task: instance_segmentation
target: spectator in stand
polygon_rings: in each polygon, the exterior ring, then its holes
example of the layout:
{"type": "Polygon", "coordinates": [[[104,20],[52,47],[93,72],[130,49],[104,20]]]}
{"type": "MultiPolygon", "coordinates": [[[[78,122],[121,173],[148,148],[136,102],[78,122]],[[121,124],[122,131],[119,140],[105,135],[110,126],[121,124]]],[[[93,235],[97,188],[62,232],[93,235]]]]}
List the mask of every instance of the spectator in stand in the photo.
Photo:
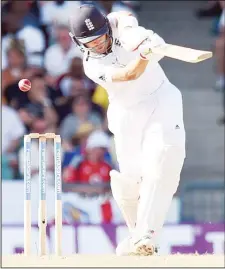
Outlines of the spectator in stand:
{"type": "Polygon", "coordinates": [[[12,179],[16,176],[17,162],[17,151],[18,151],[22,136],[25,134],[25,128],[16,111],[12,108],[3,103],[2,106],[2,177],[5,179],[12,179]]]}
{"type": "Polygon", "coordinates": [[[63,121],[60,127],[60,134],[62,138],[64,146],[68,149],[73,148],[72,141],[73,136],[78,132],[79,126],[83,123],[88,123],[92,124],[96,128],[101,128],[102,124],[102,119],[100,115],[96,113],[93,112],[91,108],[91,101],[88,95],[80,95],[76,97],[75,97],[72,103],[72,113],[69,114],[63,121]]]}
{"type": "Polygon", "coordinates": [[[83,69],[83,62],[81,57],[76,57],[72,58],[68,72],[62,75],[59,79],[57,84],[59,88],[63,95],[64,96],[69,97],[67,96],[72,96],[74,97],[84,92],[91,95],[94,90],[95,86],[95,83],[93,82],[88,78],[86,76],[83,69]]]}
{"type": "Polygon", "coordinates": [[[2,108],[2,152],[3,154],[8,153],[15,153],[20,143],[21,136],[22,137],[25,133],[25,128],[23,123],[19,117],[16,111],[12,108],[3,103],[2,108]]]}
{"type": "Polygon", "coordinates": [[[208,1],[207,6],[204,8],[198,9],[196,13],[196,16],[200,19],[205,19],[212,18],[213,20],[212,29],[212,33],[216,35],[218,35],[219,31],[219,22],[222,11],[222,10],[221,6],[220,1],[216,0],[212,1],[208,1]]]}
{"type": "Polygon", "coordinates": [[[31,0],[15,1],[9,0],[8,2],[7,0],[2,9],[2,11],[4,14],[8,12],[13,12],[11,13],[16,14],[22,18],[22,26],[30,25],[34,27],[39,28],[40,26],[39,16],[39,12],[38,8],[37,1],[31,0]]]}
{"type": "Polygon", "coordinates": [[[38,1],[42,4],[39,4],[40,10],[40,18],[43,29],[47,32],[48,38],[48,44],[50,45],[54,43],[55,41],[55,33],[54,26],[57,24],[67,24],[68,22],[68,16],[73,13],[74,8],[76,8],[80,5],[80,1],[70,1],[59,0],[55,1],[46,1],[43,4],[44,1],[38,1]]]}
{"type": "Polygon", "coordinates": [[[12,39],[11,38],[9,46],[6,51],[6,53],[8,65],[2,72],[2,90],[15,83],[18,83],[19,80],[25,77],[26,77],[26,71],[27,71],[26,67],[27,67],[26,63],[25,48],[24,42],[22,40],[12,39]]]}
{"type": "Polygon", "coordinates": [[[72,98],[73,98],[81,94],[88,94],[88,96],[94,87],[92,82],[84,76],[82,60],[80,57],[76,57],[71,60],[71,62],[70,67],[68,72],[59,77],[56,87],[61,96],[61,97],[58,103],[59,103],[58,109],[60,116],[59,121],[61,124],[62,120],[71,112],[70,106],[71,107],[72,98]]]}
{"type": "MultiPolygon", "coordinates": [[[[58,87],[60,94],[65,98],[61,98],[62,104],[60,108],[61,118],[64,118],[64,114],[66,117],[66,114],[70,113],[69,106],[70,108],[71,97],[73,98],[82,94],[86,94],[87,95],[91,98],[94,92],[95,87],[96,87],[95,83],[85,76],[83,68],[83,63],[81,58],[79,57],[74,57],[71,62],[70,68],[69,72],[62,75],[59,79],[57,83],[57,89],[58,87]]],[[[92,102],[92,111],[100,114],[103,119],[105,115],[105,111],[99,104],[92,102]]]]}
{"type": "MultiPolygon", "coordinates": [[[[104,132],[100,130],[96,130],[89,136],[87,140],[86,149],[85,153],[83,157],[79,156],[75,156],[72,160],[68,167],[64,170],[63,174],[63,178],[64,182],[69,183],[78,183],[83,184],[94,185],[106,183],[108,184],[110,181],[110,177],[109,172],[113,169],[113,165],[109,163],[104,160],[104,156],[109,146],[109,137],[104,132]]],[[[105,188],[101,188],[99,192],[105,192],[105,188]]],[[[108,189],[110,187],[107,185],[108,189]]]]}
{"type": "Polygon", "coordinates": [[[89,123],[82,123],[79,127],[76,133],[72,138],[71,145],[72,143],[73,148],[69,147],[68,150],[65,146],[64,148],[64,152],[63,165],[61,166],[65,167],[68,166],[74,156],[80,156],[84,154],[85,152],[85,151],[87,140],[89,136],[92,132],[95,129],[93,125],[89,123]]]}
{"type": "Polygon", "coordinates": [[[57,120],[58,120],[56,110],[55,112],[54,103],[54,91],[49,88],[48,87],[45,82],[44,77],[42,74],[36,75],[31,78],[32,88],[28,93],[28,100],[24,104],[20,104],[20,108],[19,111],[20,115],[23,119],[27,117],[30,111],[30,109],[37,109],[41,112],[40,113],[44,115],[45,120],[47,121],[48,125],[49,133],[51,129],[52,131],[56,130],[57,120]]]}
{"type": "Polygon", "coordinates": [[[209,17],[220,16],[221,14],[221,7],[219,2],[221,1],[215,0],[209,0],[211,1],[207,1],[207,7],[198,9],[196,12],[197,17],[202,18],[209,17]]]}
{"type": "MultiPolygon", "coordinates": [[[[31,152],[32,150],[31,159],[31,176],[32,180],[38,182],[39,174],[39,143],[38,139],[34,139],[33,141],[32,139],[31,152]]],[[[54,186],[54,163],[53,144],[49,142],[47,143],[46,154],[46,173],[47,183],[50,185],[54,186]]],[[[35,133],[44,133],[48,132],[48,124],[46,120],[43,115],[37,115],[32,122],[30,132],[35,133]]],[[[19,170],[21,175],[24,176],[24,149],[22,146],[19,151],[18,157],[19,163],[19,170]]]]}
{"type": "Polygon", "coordinates": [[[29,57],[38,53],[41,55],[43,52],[45,48],[45,41],[43,33],[37,28],[34,27],[30,25],[22,26],[22,19],[23,19],[20,15],[9,12],[10,13],[3,14],[2,22],[3,24],[4,30],[6,34],[5,35],[2,39],[2,69],[6,68],[8,65],[7,58],[6,54],[12,38],[23,40],[25,45],[25,52],[28,60],[30,58],[29,57]]]}
{"type": "MultiPolygon", "coordinates": [[[[7,89],[7,97],[11,100],[12,99],[16,96],[20,95],[20,96],[24,95],[22,92],[18,91],[18,84],[19,80],[25,78],[29,79],[36,73],[44,72],[40,65],[37,56],[30,56],[28,61],[25,52],[25,47],[24,42],[23,40],[19,40],[12,38],[10,42],[9,46],[6,52],[7,59],[8,65],[2,72],[2,87],[3,93],[6,89],[7,89]],[[14,86],[12,90],[10,86],[14,86]],[[10,87],[10,89],[8,89],[6,88],[10,87]]],[[[13,106],[13,104],[10,105],[13,106]]]]}
{"type": "Polygon", "coordinates": [[[131,13],[135,16],[137,16],[132,8],[128,5],[127,5],[121,1],[107,1],[101,0],[99,1],[84,1],[82,2],[86,3],[90,2],[98,7],[103,13],[107,15],[112,12],[122,11],[126,11],[131,13]]]}
{"type": "Polygon", "coordinates": [[[44,113],[42,107],[38,104],[33,104],[28,103],[26,107],[22,108],[18,111],[18,116],[19,114],[20,118],[25,126],[27,131],[27,133],[29,133],[31,132],[31,128],[33,121],[35,121],[36,118],[40,118],[44,117],[44,113]]]}
{"type": "MultiPolygon", "coordinates": [[[[71,192],[77,193],[72,197],[78,202],[85,202],[84,198],[89,199],[92,197],[98,197],[99,201],[98,205],[102,223],[112,223],[115,211],[111,198],[110,177],[109,172],[113,169],[113,165],[107,162],[104,157],[107,151],[109,144],[109,137],[103,132],[99,130],[96,130],[89,136],[87,142],[86,146],[86,150],[83,156],[75,156],[68,167],[64,168],[63,173],[63,181],[67,184],[64,184],[64,188],[71,192]]],[[[74,215],[72,216],[67,215],[74,224],[74,215]]],[[[74,210],[67,212],[70,214],[76,211],[74,210]]]]}
{"type": "MultiPolygon", "coordinates": [[[[42,67],[34,63],[33,65],[28,64],[26,59],[25,59],[26,64],[23,71],[18,79],[13,82],[15,83],[9,83],[7,76],[8,76],[6,72],[3,71],[3,74],[6,73],[6,78],[4,75],[3,78],[3,83],[6,79],[6,84],[9,85],[3,88],[4,95],[9,105],[17,110],[26,103],[29,102],[28,96],[28,92],[23,92],[19,90],[18,85],[19,79],[24,78],[26,78],[32,80],[35,75],[44,77],[45,72],[42,67]]],[[[13,57],[13,62],[18,58],[14,57],[13,57]]],[[[10,71],[10,67],[9,69],[4,69],[10,71]]],[[[22,65],[20,69],[21,71],[22,69],[22,65]]],[[[19,73],[17,67],[17,73],[19,73]]]]}
{"type": "MultiPolygon", "coordinates": [[[[86,147],[88,138],[90,135],[95,129],[93,125],[89,123],[84,123],[82,124],[81,124],[76,134],[73,136],[72,141],[73,149],[69,148],[68,151],[64,146],[64,154],[63,167],[64,167],[68,166],[72,159],[76,156],[84,156],[86,152],[86,147]]],[[[112,160],[110,152],[108,151],[111,150],[111,145],[110,143],[110,148],[106,150],[104,156],[104,160],[108,162],[109,163],[114,163],[112,160]]]]}
{"type": "Polygon", "coordinates": [[[52,45],[46,50],[44,58],[44,65],[46,69],[48,74],[47,79],[48,84],[51,86],[55,87],[58,79],[60,76],[68,72],[69,72],[70,65],[72,58],[77,57],[82,57],[80,50],[73,45],[70,37],[68,34],[68,27],[65,25],[56,25],[55,29],[56,43],[52,45]]]}

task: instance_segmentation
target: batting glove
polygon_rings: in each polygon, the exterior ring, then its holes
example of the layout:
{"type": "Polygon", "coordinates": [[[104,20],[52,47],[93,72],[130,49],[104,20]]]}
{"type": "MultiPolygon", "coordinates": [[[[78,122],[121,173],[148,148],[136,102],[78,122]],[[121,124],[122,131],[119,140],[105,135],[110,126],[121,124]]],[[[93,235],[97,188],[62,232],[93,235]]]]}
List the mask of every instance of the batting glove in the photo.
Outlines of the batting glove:
{"type": "Polygon", "coordinates": [[[165,41],[157,34],[150,30],[149,31],[149,35],[148,39],[143,42],[139,47],[138,50],[142,59],[149,60],[152,56],[152,48],[160,46],[165,44],[165,41]]]}

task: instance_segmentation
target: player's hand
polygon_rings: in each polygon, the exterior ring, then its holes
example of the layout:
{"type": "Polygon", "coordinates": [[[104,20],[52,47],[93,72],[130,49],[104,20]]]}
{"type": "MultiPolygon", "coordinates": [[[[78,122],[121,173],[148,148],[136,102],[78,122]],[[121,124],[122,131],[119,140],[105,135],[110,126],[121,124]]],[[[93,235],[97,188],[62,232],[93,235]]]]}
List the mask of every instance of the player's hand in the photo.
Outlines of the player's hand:
{"type": "Polygon", "coordinates": [[[152,49],[154,48],[165,44],[165,41],[157,34],[150,30],[149,31],[149,38],[142,43],[139,47],[138,50],[140,52],[140,56],[145,59],[149,60],[152,54],[152,49]]]}
{"type": "Polygon", "coordinates": [[[151,42],[147,41],[149,40],[145,41],[138,47],[139,54],[140,52],[140,57],[146,60],[149,60],[150,56],[151,58],[152,50],[149,43],[151,42]]]}
{"type": "Polygon", "coordinates": [[[149,36],[149,44],[150,48],[152,48],[160,46],[165,44],[165,42],[163,38],[161,37],[156,33],[150,33],[149,36]]]}

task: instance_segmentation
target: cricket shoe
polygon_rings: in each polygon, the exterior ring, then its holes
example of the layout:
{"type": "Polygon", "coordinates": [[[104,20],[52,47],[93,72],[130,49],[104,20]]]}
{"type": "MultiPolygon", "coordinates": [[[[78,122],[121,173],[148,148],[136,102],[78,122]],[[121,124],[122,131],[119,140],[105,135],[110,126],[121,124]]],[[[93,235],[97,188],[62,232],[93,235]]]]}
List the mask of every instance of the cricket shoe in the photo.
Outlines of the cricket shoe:
{"type": "MultiPolygon", "coordinates": [[[[145,252],[143,251],[138,251],[136,250],[137,246],[136,244],[135,246],[133,240],[131,236],[129,236],[124,239],[124,240],[119,243],[116,249],[116,255],[119,256],[147,256],[145,252]]],[[[152,255],[158,253],[158,248],[156,247],[154,247],[154,252],[153,254],[149,254],[147,255],[152,255]]],[[[138,249],[140,246],[138,241],[138,243],[138,249]]]]}
{"type": "Polygon", "coordinates": [[[144,236],[139,240],[134,243],[135,249],[134,253],[137,255],[142,256],[149,256],[153,255],[158,252],[158,251],[153,242],[152,237],[152,236],[148,234],[144,236]]]}

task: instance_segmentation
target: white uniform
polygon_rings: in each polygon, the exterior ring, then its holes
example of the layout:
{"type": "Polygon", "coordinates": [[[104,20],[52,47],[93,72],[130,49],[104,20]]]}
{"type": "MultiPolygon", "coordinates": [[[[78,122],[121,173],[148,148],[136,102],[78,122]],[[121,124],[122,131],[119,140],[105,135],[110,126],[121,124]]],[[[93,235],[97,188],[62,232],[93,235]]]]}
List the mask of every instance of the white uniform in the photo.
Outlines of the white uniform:
{"type": "MultiPolygon", "coordinates": [[[[139,184],[140,188],[136,195],[124,193],[120,195],[129,196],[129,200],[135,200],[140,194],[136,215],[132,217],[133,225],[128,226],[132,232],[136,224],[134,232],[137,239],[153,230],[155,235],[161,229],[173,196],[177,189],[179,182],[180,174],[185,156],[185,133],[183,121],[183,114],[182,97],[180,92],[168,79],[159,64],[149,62],[145,71],[138,79],[132,81],[120,82],[108,82],[104,81],[105,74],[110,72],[119,67],[120,68],[126,65],[131,61],[139,57],[139,52],[127,52],[121,45],[118,36],[118,31],[112,17],[109,17],[113,33],[113,39],[112,52],[105,57],[99,58],[84,57],[84,69],[87,76],[95,82],[107,90],[109,98],[108,119],[109,129],[114,135],[115,139],[116,151],[121,175],[129,179],[129,184],[135,183],[133,186],[135,190],[135,184],[139,184]]],[[[126,192],[133,189],[128,187],[124,189],[126,192]]]]}

